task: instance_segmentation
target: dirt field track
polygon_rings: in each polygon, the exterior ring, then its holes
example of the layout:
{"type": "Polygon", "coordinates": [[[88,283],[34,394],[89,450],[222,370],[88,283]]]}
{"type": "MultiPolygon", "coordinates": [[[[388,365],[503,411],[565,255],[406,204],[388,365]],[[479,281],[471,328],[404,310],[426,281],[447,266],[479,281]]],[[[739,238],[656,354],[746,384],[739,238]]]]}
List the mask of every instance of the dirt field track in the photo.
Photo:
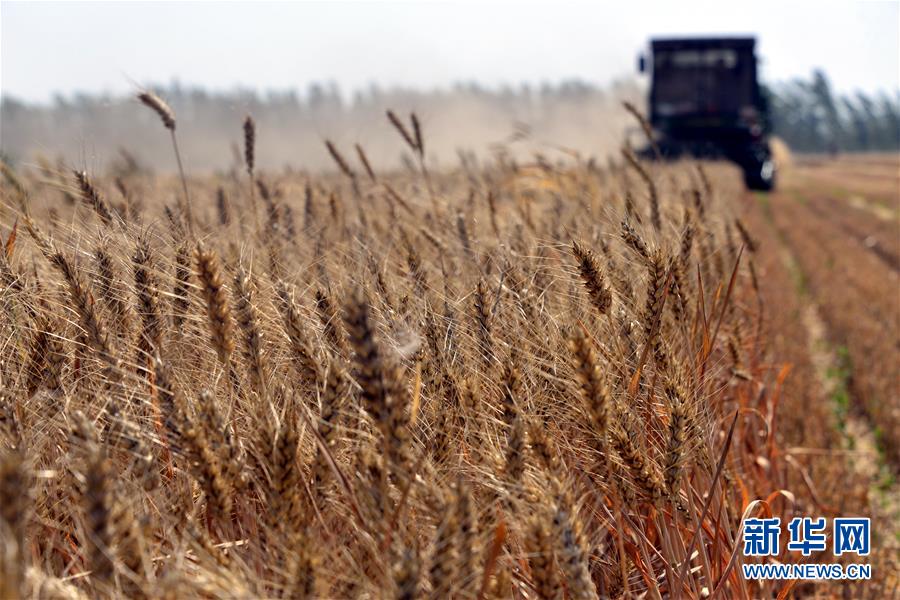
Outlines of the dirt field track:
{"type": "Polygon", "coordinates": [[[840,362],[836,370],[843,372],[851,402],[848,409],[867,419],[885,453],[885,458],[895,465],[900,464],[900,406],[897,401],[900,361],[897,334],[900,323],[900,161],[897,156],[844,157],[836,160],[803,160],[786,170],[779,191],[770,197],[757,196],[769,226],[777,237],[783,256],[789,258],[797,293],[815,308],[822,320],[826,340],[840,362]]]}
{"type": "MultiPolygon", "coordinates": [[[[775,292],[770,305],[781,315],[770,315],[773,324],[782,323],[782,334],[773,337],[782,357],[792,361],[793,392],[806,398],[809,412],[784,418],[800,431],[822,426],[814,406],[827,405],[833,423],[858,477],[871,479],[867,500],[888,534],[884,540],[888,547],[898,547],[898,489],[895,478],[900,461],[900,403],[898,381],[900,370],[900,341],[897,334],[900,317],[900,156],[876,155],[832,159],[802,158],[782,170],[779,189],[771,195],[747,193],[744,206],[752,230],[758,235],[758,258],[784,288],[775,292]]],[[[830,459],[805,456],[812,470],[816,461],[830,459]]]]}

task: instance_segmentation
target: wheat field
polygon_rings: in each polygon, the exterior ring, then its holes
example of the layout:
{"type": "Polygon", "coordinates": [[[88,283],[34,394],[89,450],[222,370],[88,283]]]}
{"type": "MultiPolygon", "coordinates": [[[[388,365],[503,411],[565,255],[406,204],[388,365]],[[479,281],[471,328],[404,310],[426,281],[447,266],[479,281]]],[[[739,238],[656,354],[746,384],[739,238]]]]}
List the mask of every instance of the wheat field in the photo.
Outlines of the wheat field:
{"type": "MultiPolygon", "coordinates": [[[[717,164],[646,165],[627,150],[605,163],[574,154],[562,161],[495,159],[432,172],[427,166],[427,135],[416,117],[389,113],[386,122],[409,148],[406,169],[375,173],[362,147],[322,146],[336,164],[334,173],[255,170],[257,127],[252,118],[234,125],[244,152],[226,172],[193,177],[178,153],[176,117],[162,100],[148,93],[140,100],[161,117],[159,135],[172,137],[174,175],[149,175],[133,165],[102,175],[51,162],[3,171],[0,268],[0,598],[748,598],[840,595],[843,584],[747,581],[741,575],[741,517],[811,515],[839,505],[841,514],[872,514],[867,482],[859,477],[854,453],[843,452],[830,408],[815,398],[808,353],[790,354],[798,341],[788,274],[776,257],[775,243],[731,168],[717,164]]],[[[898,589],[891,553],[872,550],[873,580],[853,590],[855,597],[888,597],[898,589]]]]}

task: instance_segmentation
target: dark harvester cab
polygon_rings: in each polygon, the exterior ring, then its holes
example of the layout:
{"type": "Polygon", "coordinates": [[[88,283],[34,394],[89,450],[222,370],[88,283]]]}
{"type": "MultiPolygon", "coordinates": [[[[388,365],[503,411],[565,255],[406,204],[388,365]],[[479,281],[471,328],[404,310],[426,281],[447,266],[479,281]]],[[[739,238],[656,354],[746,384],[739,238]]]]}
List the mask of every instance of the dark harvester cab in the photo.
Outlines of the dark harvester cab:
{"type": "MultiPolygon", "coordinates": [[[[728,158],[743,168],[745,183],[750,189],[769,190],[774,187],[775,171],[768,140],[769,130],[768,107],[757,79],[757,64],[754,38],[695,38],[691,39],[659,39],[651,41],[651,80],[649,102],[650,122],[656,133],[659,150],[665,158],[676,158],[685,155],[703,158],[728,158]]],[[[649,147],[641,153],[649,157],[656,154],[649,147]]],[[[646,60],[641,58],[641,70],[647,70],[646,60]]]]}

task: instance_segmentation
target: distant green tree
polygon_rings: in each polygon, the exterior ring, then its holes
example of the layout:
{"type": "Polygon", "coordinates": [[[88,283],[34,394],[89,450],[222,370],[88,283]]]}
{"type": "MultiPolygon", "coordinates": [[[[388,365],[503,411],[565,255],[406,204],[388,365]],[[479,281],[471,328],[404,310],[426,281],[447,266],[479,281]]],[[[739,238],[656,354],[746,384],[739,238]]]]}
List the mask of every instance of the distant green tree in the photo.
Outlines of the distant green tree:
{"type": "Polygon", "coordinates": [[[882,120],[882,131],[884,132],[885,144],[884,150],[895,150],[900,149],[900,93],[896,93],[893,99],[887,94],[883,93],[881,96],[882,120]]]}
{"type": "Polygon", "coordinates": [[[870,124],[863,110],[854,102],[852,98],[844,96],[841,100],[850,122],[852,133],[848,133],[848,145],[847,149],[855,151],[862,151],[870,149],[871,143],[869,128],[870,124]]]}
{"type": "Polygon", "coordinates": [[[882,149],[885,145],[886,137],[884,133],[881,129],[880,119],[876,105],[874,101],[862,92],[857,92],[857,101],[863,118],[867,124],[869,135],[867,150],[877,150],[882,149]]]}
{"type": "Polygon", "coordinates": [[[831,89],[831,85],[823,70],[818,69],[813,72],[812,81],[809,87],[815,106],[821,113],[823,125],[825,142],[830,150],[842,149],[842,145],[845,140],[844,127],[831,89]]]}

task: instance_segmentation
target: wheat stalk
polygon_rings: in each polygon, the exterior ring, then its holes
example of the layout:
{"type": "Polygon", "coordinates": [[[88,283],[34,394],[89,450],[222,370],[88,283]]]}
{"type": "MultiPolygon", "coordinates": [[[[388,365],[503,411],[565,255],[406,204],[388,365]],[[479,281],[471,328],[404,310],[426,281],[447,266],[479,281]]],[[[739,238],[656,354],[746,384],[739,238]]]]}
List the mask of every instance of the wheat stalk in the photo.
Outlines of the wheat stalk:
{"type": "Polygon", "coordinates": [[[194,238],[194,219],[189,191],[175,132],[176,124],[174,112],[166,102],[152,91],[146,90],[138,93],[138,99],[146,106],[158,114],[165,128],[169,130],[183,189],[183,211],[187,216],[190,237],[194,238]]]}

